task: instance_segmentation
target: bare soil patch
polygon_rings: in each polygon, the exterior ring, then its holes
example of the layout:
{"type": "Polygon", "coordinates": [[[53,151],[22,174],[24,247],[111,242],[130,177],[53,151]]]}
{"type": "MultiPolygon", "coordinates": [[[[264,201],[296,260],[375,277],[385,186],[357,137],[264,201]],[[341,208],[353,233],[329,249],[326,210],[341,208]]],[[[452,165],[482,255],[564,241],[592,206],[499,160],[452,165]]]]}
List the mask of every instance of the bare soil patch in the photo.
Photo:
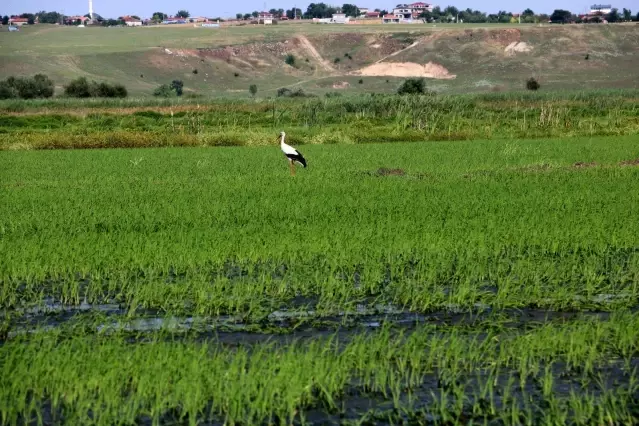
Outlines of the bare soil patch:
{"type": "Polygon", "coordinates": [[[394,168],[396,169],[383,167],[378,169],[375,173],[378,176],[402,176],[406,175],[406,173],[403,169],[399,168],[394,168]]]}
{"type": "Polygon", "coordinates": [[[346,89],[350,87],[350,84],[346,81],[343,81],[339,82],[333,83],[332,87],[335,89],[346,89]]]}
{"type": "Polygon", "coordinates": [[[532,47],[528,44],[524,42],[512,42],[504,49],[505,53],[512,55],[516,53],[523,53],[532,51],[532,47]]]}
{"type": "Polygon", "coordinates": [[[590,163],[582,162],[577,162],[573,164],[574,169],[575,168],[579,168],[581,169],[585,168],[589,168],[598,166],[598,163],[594,162],[588,162],[590,163]]]}
{"type": "Polygon", "coordinates": [[[619,164],[621,166],[639,166],[639,158],[635,158],[637,159],[621,161],[619,164]]]}
{"type": "Polygon", "coordinates": [[[441,65],[431,62],[424,64],[420,64],[408,62],[402,63],[379,63],[371,65],[355,72],[355,74],[370,76],[384,76],[407,77],[420,77],[438,79],[453,79],[457,76],[449,73],[447,69],[441,65]]]}
{"type": "Polygon", "coordinates": [[[489,41],[495,44],[499,44],[505,47],[513,43],[519,43],[521,40],[521,33],[519,29],[511,29],[505,29],[494,31],[489,31],[488,36],[489,41]]]}

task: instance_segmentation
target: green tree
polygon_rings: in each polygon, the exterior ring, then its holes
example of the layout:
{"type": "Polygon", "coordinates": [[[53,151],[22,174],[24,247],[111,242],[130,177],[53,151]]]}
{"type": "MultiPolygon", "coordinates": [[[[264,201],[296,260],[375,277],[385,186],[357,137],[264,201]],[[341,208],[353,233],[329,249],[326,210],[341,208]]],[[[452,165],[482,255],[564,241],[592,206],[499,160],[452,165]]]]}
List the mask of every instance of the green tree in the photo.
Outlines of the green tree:
{"type": "Polygon", "coordinates": [[[163,84],[159,86],[154,90],[153,95],[159,97],[170,97],[175,95],[175,93],[168,84],[163,84]]]}
{"type": "Polygon", "coordinates": [[[526,82],[526,88],[529,90],[535,91],[539,89],[540,87],[540,85],[537,80],[533,77],[530,77],[526,82]]]}
{"type": "Polygon", "coordinates": [[[6,81],[0,81],[0,99],[11,99],[18,98],[19,96],[18,92],[14,86],[8,82],[6,81]]]}
{"type": "Polygon", "coordinates": [[[190,15],[188,11],[186,10],[179,10],[176,14],[177,17],[182,18],[188,18],[190,15]]]}
{"type": "Polygon", "coordinates": [[[244,14],[243,18],[245,19],[243,20],[248,20],[250,19],[252,15],[248,13],[246,13],[247,14],[244,14]]]}
{"type": "Polygon", "coordinates": [[[236,18],[237,20],[241,20],[243,16],[242,13],[236,13],[236,18]]]}
{"type": "Polygon", "coordinates": [[[608,22],[614,23],[615,22],[619,22],[620,20],[620,16],[617,8],[613,8],[607,17],[608,22]]]}
{"type": "Polygon", "coordinates": [[[419,15],[419,18],[424,19],[428,22],[431,22],[433,19],[432,13],[426,10],[419,15]]]}
{"type": "Polygon", "coordinates": [[[29,17],[27,21],[27,24],[30,25],[34,25],[35,23],[35,21],[33,17],[29,17]]]}
{"type": "Polygon", "coordinates": [[[337,12],[336,8],[329,6],[324,3],[311,3],[307,8],[307,10],[303,16],[308,19],[313,18],[330,18],[333,14],[337,12]]]}
{"type": "Polygon", "coordinates": [[[38,18],[40,23],[45,23],[52,24],[59,23],[61,19],[62,15],[57,12],[47,12],[43,10],[35,14],[38,18]]]}
{"type": "Polygon", "coordinates": [[[1,98],[14,98],[18,97],[22,99],[48,98],[54,95],[54,83],[45,75],[41,74],[37,74],[32,77],[10,77],[5,81],[2,82],[2,92],[1,98]]]}
{"type": "Polygon", "coordinates": [[[403,95],[424,94],[426,91],[425,84],[425,80],[422,78],[411,78],[413,79],[408,79],[404,81],[397,91],[398,95],[403,95]]]}
{"type": "Polygon", "coordinates": [[[249,90],[250,94],[254,97],[256,96],[258,90],[257,85],[253,84],[251,86],[250,84],[249,90]]]}
{"type": "Polygon", "coordinates": [[[253,11],[251,15],[253,16],[251,17],[257,18],[259,16],[259,12],[257,11],[253,11]]]}
{"type": "Polygon", "coordinates": [[[296,17],[301,18],[303,15],[301,9],[297,8],[295,9],[288,10],[286,11],[286,15],[289,19],[293,19],[296,17]]]}
{"type": "Polygon", "coordinates": [[[628,22],[632,20],[632,14],[631,10],[624,8],[622,9],[623,17],[624,21],[628,22]]]}
{"type": "Polygon", "coordinates": [[[559,9],[555,9],[557,10],[554,10],[550,17],[550,21],[557,23],[565,23],[570,21],[572,15],[570,11],[559,9]]]}
{"type": "Polygon", "coordinates": [[[183,82],[180,80],[173,80],[171,84],[171,89],[174,90],[177,96],[182,96],[183,92],[183,82]]]}
{"type": "Polygon", "coordinates": [[[2,17],[2,25],[8,25],[9,19],[10,18],[6,15],[2,17]]]}
{"type": "Polygon", "coordinates": [[[343,4],[342,9],[341,7],[342,13],[343,13],[347,16],[352,17],[357,17],[361,14],[357,6],[352,4],[343,4]]]}
{"type": "Polygon", "coordinates": [[[152,16],[151,20],[155,22],[160,22],[164,21],[167,17],[167,16],[165,13],[161,12],[154,12],[152,16]]]}

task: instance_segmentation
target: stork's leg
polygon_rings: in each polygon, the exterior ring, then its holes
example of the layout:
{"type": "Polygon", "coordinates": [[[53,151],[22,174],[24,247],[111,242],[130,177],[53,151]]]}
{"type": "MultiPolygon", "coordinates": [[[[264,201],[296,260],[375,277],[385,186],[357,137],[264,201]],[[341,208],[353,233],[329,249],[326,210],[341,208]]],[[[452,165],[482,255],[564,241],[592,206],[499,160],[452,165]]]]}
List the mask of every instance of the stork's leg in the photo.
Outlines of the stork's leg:
{"type": "Polygon", "coordinates": [[[293,162],[294,161],[289,160],[290,170],[291,176],[295,176],[295,166],[293,162]]]}

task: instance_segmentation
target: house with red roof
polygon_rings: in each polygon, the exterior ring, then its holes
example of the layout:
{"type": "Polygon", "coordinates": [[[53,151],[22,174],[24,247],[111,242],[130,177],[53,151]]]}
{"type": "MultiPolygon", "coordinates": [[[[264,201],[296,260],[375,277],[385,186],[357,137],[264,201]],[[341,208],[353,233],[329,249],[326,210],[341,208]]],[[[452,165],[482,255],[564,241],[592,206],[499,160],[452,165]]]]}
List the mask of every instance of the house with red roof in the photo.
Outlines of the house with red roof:
{"type": "Polygon", "coordinates": [[[10,18],[9,19],[9,25],[20,26],[28,24],[28,18],[12,17],[10,18]]]}
{"type": "Polygon", "coordinates": [[[126,25],[131,27],[138,26],[142,26],[142,20],[138,18],[130,16],[126,15],[128,16],[123,16],[122,19],[125,23],[126,25]]]}

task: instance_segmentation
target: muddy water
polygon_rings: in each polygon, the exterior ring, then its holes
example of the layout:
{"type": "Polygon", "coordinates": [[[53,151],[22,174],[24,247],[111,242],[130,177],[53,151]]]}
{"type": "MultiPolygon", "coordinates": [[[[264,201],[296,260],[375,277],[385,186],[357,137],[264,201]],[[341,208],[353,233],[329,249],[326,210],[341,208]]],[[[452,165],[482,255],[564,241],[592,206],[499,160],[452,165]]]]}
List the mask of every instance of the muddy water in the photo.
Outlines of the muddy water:
{"type": "MultiPolygon", "coordinates": [[[[346,344],[356,336],[374,331],[388,323],[409,334],[423,329],[418,325],[437,325],[429,332],[440,335],[450,331],[449,326],[480,330],[493,324],[505,330],[526,329],[550,322],[566,322],[587,318],[606,321],[611,314],[603,311],[562,312],[537,309],[513,309],[495,310],[486,305],[477,304],[471,309],[455,305],[427,313],[411,312],[392,305],[357,305],[353,309],[325,314],[318,310],[305,308],[275,310],[256,319],[227,315],[208,317],[167,315],[151,310],[132,311],[117,303],[67,305],[48,299],[39,305],[0,312],[0,318],[10,318],[9,331],[0,339],[11,339],[19,335],[58,329],[82,323],[84,331],[100,333],[131,333],[131,343],[161,335],[173,340],[182,336],[216,342],[226,347],[241,347],[250,349],[253,345],[268,343],[286,345],[301,341],[337,337],[340,344],[346,344]]],[[[543,377],[545,366],[540,366],[538,373],[531,375],[522,388],[515,370],[505,370],[495,377],[488,371],[480,370],[450,378],[445,371],[434,371],[422,377],[419,386],[404,390],[394,401],[388,388],[386,395],[368,389],[364,383],[354,380],[347,386],[337,402],[338,408],[327,407],[320,402],[303,410],[306,424],[336,425],[351,421],[361,424],[389,425],[394,424],[437,424],[445,421],[435,409],[442,402],[440,393],[451,390],[453,381],[463,385],[465,394],[460,417],[462,423],[486,420],[474,415],[477,406],[492,407],[496,413],[509,409],[514,405],[537,418],[543,418],[545,408],[543,377]],[[491,394],[482,398],[479,392],[489,380],[493,385],[491,394]]],[[[566,398],[572,393],[580,395],[586,392],[598,398],[605,390],[630,388],[633,369],[639,369],[639,356],[629,360],[609,359],[597,366],[588,374],[591,379],[584,384],[583,373],[557,361],[551,366],[553,375],[552,393],[557,397],[566,398]]],[[[183,424],[186,420],[177,412],[166,412],[160,424],[183,424]]],[[[591,300],[600,304],[613,303],[622,295],[594,295],[591,300]]],[[[223,425],[224,418],[197,419],[201,425],[223,425]]],[[[54,419],[50,404],[42,407],[43,419],[54,419]]],[[[631,399],[638,402],[630,409],[639,412],[639,386],[631,399]]],[[[136,423],[152,425],[152,419],[141,416],[136,423]]],[[[496,416],[487,419],[490,424],[505,424],[496,416]]],[[[300,306],[314,305],[308,300],[298,300],[300,306]]],[[[478,335],[478,340],[487,337],[487,333],[478,335]]],[[[448,400],[448,408],[456,401],[448,400]]],[[[293,424],[302,424],[298,417],[293,424]]]]}
{"type": "MultiPolygon", "coordinates": [[[[568,321],[580,318],[590,317],[605,321],[611,314],[602,311],[568,312],[537,309],[507,309],[497,311],[486,305],[477,304],[471,309],[452,304],[443,309],[426,313],[411,312],[392,305],[357,305],[354,309],[327,314],[311,309],[284,309],[276,310],[261,318],[247,319],[240,315],[200,316],[186,316],[164,315],[159,311],[139,309],[132,311],[116,303],[67,305],[48,299],[38,306],[20,308],[9,311],[0,311],[0,318],[10,316],[10,325],[6,338],[30,332],[47,331],[70,324],[82,322],[100,333],[123,332],[151,333],[161,331],[172,333],[194,332],[203,336],[224,333],[227,343],[232,343],[235,334],[239,343],[246,341],[248,336],[254,336],[248,340],[255,343],[264,340],[273,340],[273,335],[311,338],[336,332],[347,334],[356,334],[368,329],[372,330],[387,324],[405,328],[410,328],[425,324],[448,326],[478,326],[487,321],[494,322],[505,328],[525,328],[556,321],[568,321]]],[[[612,295],[600,295],[595,297],[600,302],[615,301],[612,295]]]]}

